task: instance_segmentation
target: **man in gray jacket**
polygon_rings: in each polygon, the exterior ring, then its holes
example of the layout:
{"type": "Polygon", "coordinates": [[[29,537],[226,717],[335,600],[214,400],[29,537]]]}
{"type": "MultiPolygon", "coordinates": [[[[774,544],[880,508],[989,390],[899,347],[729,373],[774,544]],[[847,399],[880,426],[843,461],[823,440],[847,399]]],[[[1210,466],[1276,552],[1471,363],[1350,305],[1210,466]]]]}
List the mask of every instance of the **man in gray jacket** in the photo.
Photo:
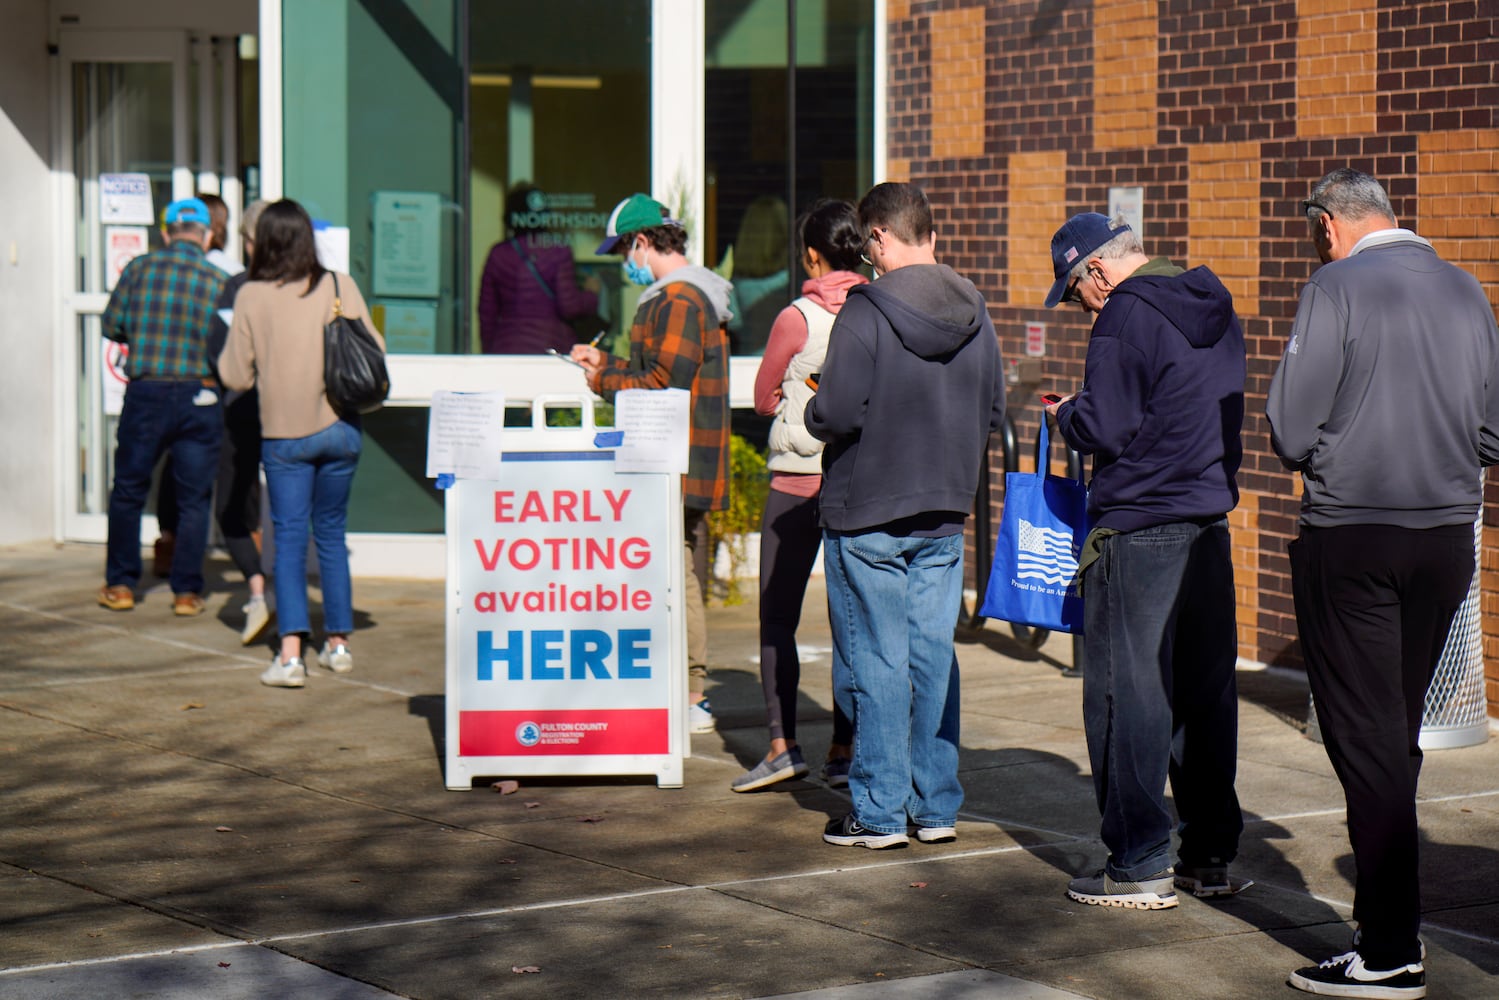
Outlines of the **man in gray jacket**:
{"type": "Polygon", "coordinates": [[[805,408],[805,425],[825,445],[820,503],[834,659],[834,695],[855,729],[849,782],[853,811],[828,823],[823,839],[831,845],[880,849],[907,846],[909,825],[922,843],[953,841],[963,793],[958,779],[959,683],[953,640],[963,581],[963,525],[974,498],[989,432],[1000,428],[1006,407],[999,345],[983,298],[973,284],[936,260],[931,207],[919,186],[884,182],[868,192],[857,207],[876,281],[852,289],[832,329],[818,390],[805,408]]]}
{"type": "Polygon", "coordinates": [[[1422,755],[1418,742],[1426,690],[1474,571],[1474,524],[1482,499],[1482,468],[1499,461],[1499,334],[1487,296],[1473,276],[1439,259],[1429,242],[1397,226],[1388,196],[1373,176],[1341,167],[1318,181],[1304,207],[1322,266],[1302,294],[1288,346],[1269,391],[1267,410],[1276,452],[1305,481],[1299,536],[1290,546],[1293,592],[1303,651],[1325,747],[1345,793],[1348,826],[1357,872],[1352,951],[1291,974],[1290,985],[1308,992],[1358,997],[1425,997],[1420,928],[1416,794],[1422,755]]]}

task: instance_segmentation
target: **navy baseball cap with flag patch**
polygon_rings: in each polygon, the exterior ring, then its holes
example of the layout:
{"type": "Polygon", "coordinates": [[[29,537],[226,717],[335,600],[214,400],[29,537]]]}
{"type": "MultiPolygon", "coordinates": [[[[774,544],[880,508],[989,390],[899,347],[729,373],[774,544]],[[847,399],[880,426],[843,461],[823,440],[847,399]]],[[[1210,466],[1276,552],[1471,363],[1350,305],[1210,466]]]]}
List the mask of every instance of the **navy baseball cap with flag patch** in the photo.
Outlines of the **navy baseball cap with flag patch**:
{"type": "Polygon", "coordinates": [[[1089,256],[1120,233],[1131,230],[1127,224],[1121,224],[1116,228],[1112,227],[1108,217],[1099,213],[1080,213],[1067,220],[1051,239],[1051,252],[1053,257],[1055,281],[1044,302],[1045,307],[1050,308],[1058,304],[1066,292],[1069,274],[1079,261],[1089,256]]]}

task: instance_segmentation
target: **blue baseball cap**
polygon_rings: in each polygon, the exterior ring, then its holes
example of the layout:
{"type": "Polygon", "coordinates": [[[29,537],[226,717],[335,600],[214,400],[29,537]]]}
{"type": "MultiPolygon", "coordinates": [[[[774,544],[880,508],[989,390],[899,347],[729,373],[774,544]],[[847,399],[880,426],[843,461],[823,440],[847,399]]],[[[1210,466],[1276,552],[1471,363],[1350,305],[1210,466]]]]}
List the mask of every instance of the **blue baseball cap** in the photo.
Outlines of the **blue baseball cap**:
{"type": "Polygon", "coordinates": [[[1055,281],[1044,302],[1045,307],[1052,308],[1058,304],[1066,292],[1069,275],[1079,260],[1086,258],[1119,234],[1131,230],[1127,223],[1112,229],[1109,217],[1099,213],[1081,213],[1069,218],[1054,235],[1051,242],[1055,281]]]}
{"type": "Polygon", "coordinates": [[[211,225],[209,211],[206,205],[201,199],[195,197],[175,201],[168,205],[163,216],[164,223],[168,225],[182,222],[197,223],[206,227],[211,225]]]}

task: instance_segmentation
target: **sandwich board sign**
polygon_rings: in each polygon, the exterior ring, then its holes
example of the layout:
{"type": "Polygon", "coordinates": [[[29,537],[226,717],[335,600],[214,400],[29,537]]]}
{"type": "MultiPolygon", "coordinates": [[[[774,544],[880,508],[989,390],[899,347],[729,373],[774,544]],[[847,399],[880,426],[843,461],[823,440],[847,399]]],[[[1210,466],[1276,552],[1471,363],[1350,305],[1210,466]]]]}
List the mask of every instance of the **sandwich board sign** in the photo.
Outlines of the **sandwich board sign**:
{"type": "Polygon", "coordinates": [[[681,787],[687,735],[681,491],[679,475],[622,471],[615,466],[621,431],[595,427],[590,398],[540,397],[532,403],[532,427],[503,429],[497,479],[458,478],[446,491],[447,590],[446,655],[446,787],[468,790],[479,777],[653,774],[659,787],[681,787]],[[560,403],[583,412],[582,427],[546,427],[546,411],[560,403]]]}

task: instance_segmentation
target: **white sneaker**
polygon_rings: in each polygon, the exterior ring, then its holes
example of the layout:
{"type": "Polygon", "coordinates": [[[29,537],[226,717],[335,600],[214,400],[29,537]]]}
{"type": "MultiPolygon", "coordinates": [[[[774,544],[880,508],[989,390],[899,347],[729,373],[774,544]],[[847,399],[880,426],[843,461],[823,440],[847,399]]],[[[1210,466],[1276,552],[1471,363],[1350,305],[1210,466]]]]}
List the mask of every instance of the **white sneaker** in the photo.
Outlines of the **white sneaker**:
{"type": "Polygon", "coordinates": [[[707,698],[698,702],[690,704],[688,710],[689,729],[692,734],[702,734],[714,732],[716,728],[716,722],[707,698]]]}
{"type": "Polygon", "coordinates": [[[252,597],[247,603],[242,606],[242,610],[246,617],[241,634],[241,645],[249,645],[256,641],[261,635],[270,621],[270,615],[268,605],[264,597],[256,598],[252,597]]]}
{"type": "Polygon", "coordinates": [[[302,688],[306,681],[306,668],[301,658],[295,657],[283,663],[278,653],[260,677],[261,683],[268,686],[291,688],[302,688]]]}
{"type": "Polygon", "coordinates": [[[318,662],[324,667],[336,673],[347,673],[353,670],[353,657],[348,645],[344,643],[332,644],[325,643],[324,647],[318,652],[318,662]]]}

